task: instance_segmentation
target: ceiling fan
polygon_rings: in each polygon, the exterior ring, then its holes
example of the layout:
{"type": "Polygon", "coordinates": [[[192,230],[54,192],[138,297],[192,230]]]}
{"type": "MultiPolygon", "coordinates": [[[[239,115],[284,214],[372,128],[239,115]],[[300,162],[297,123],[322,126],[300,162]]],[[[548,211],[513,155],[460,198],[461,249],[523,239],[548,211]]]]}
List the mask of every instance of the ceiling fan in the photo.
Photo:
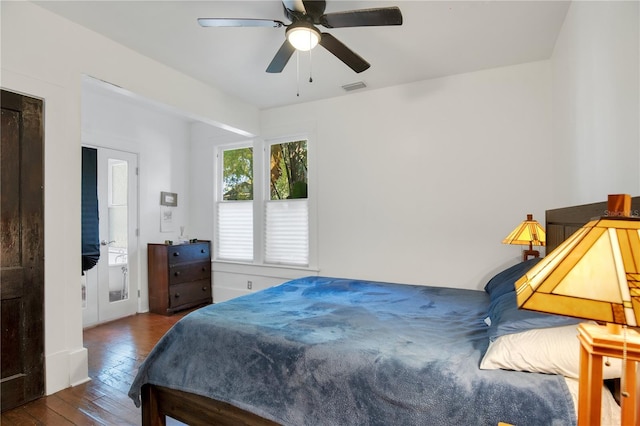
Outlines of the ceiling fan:
{"type": "Polygon", "coordinates": [[[321,25],[326,28],[333,28],[402,25],[403,19],[399,7],[391,7],[364,9],[331,13],[325,14],[326,0],[282,0],[285,15],[292,23],[288,25],[278,20],[249,18],[245,19],[223,18],[199,18],[198,23],[203,27],[269,27],[278,28],[285,27],[286,39],[265,71],[271,73],[281,73],[295,50],[309,51],[318,44],[325,48],[357,73],[361,72],[369,68],[370,64],[360,56],[354,52],[332,35],[317,29],[315,25],[321,25]]]}

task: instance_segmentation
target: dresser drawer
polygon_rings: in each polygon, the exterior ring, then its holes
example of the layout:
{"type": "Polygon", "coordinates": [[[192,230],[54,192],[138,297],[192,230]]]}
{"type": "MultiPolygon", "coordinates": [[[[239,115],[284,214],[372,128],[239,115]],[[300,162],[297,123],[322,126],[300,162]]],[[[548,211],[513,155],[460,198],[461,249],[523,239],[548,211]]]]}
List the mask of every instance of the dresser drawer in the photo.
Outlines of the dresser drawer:
{"type": "Polygon", "coordinates": [[[172,266],[169,267],[169,284],[171,285],[186,282],[207,279],[211,277],[211,263],[208,259],[204,261],[195,263],[183,263],[172,266]]]}
{"type": "Polygon", "coordinates": [[[188,305],[195,305],[203,303],[210,303],[212,294],[211,289],[211,283],[209,279],[190,282],[169,286],[169,307],[171,310],[188,305]]]}
{"type": "Polygon", "coordinates": [[[176,264],[196,261],[201,260],[210,260],[209,243],[194,243],[192,244],[188,244],[169,246],[167,249],[168,262],[170,266],[176,264]]]}

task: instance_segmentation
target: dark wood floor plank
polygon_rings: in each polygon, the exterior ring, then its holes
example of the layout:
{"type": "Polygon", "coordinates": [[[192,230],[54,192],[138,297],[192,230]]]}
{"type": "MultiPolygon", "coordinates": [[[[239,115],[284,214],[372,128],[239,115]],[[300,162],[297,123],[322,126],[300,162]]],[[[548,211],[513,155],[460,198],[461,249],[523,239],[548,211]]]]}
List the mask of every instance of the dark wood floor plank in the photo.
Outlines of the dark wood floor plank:
{"type": "Polygon", "coordinates": [[[84,403],[92,401],[105,395],[99,388],[95,387],[91,381],[77,386],[66,389],[65,392],[59,393],[59,397],[72,405],[81,405],[84,403]]]}
{"type": "Polygon", "coordinates": [[[42,425],[42,423],[37,420],[26,411],[20,407],[3,413],[0,420],[2,426],[23,426],[42,425]]]}
{"type": "Polygon", "coordinates": [[[96,403],[98,401],[93,401],[79,408],[79,410],[106,425],[131,426],[135,426],[139,423],[129,416],[127,412],[123,412],[113,413],[105,409],[96,403]]]}
{"type": "Polygon", "coordinates": [[[82,426],[91,426],[104,424],[91,417],[80,410],[81,407],[70,404],[59,397],[59,395],[62,391],[46,398],[46,402],[48,407],[73,423],[73,425],[82,426]]]}
{"type": "Polygon", "coordinates": [[[3,413],[0,420],[2,426],[50,426],[87,426],[112,425],[123,426],[130,425],[137,426],[141,425],[141,412],[127,395],[139,367],[160,338],[181,318],[190,311],[186,311],[172,316],[166,316],[147,313],[136,315],[86,329],[83,334],[85,347],[88,352],[88,365],[91,381],[61,391],[25,405],[3,413]]]}
{"type": "Polygon", "coordinates": [[[125,394],[127,394],[132,383],[135,377],[131,374],[127,374],[123,372],[115,370],[107,370],[109,371],[104,371],[99,374],[96,379],[101,382],[106,384],[116,389],[125,394]]]}
{"type": "Polygon", "coordinates": [[[95,405],[111,413],[116,413],[117,417],[124,419],[127,424],[137,425],[141,423],[135,420],[140,417],[138,410],[129,398],[130,404],[125,405],[115,399],[106,396],[92,402],[95,404],[95,405]]]}
{"type": "Polygon", "coordinates": [[[39,422],[36,424],[50,425],[71,426],[74,424],[56,411],[49,408],[46,402],[47,397],[45,397],[30,403],[25,406],[24,409],[39,422]]]}
{"type": "Polygon", "coordinates": [[[106,396],[102,398],[107,398],[115,403],[118,403],[124,409],[128,412],[133,413],[139,413],[139,409],[135,407],[135,405],[132,400],[128,395],[128,386],[126,393],[121,391],[121,389],[113,387],[109,385],[95,379],[91,382],[98,386],[99,386],[102,392],[104,392],[106,396]]]}

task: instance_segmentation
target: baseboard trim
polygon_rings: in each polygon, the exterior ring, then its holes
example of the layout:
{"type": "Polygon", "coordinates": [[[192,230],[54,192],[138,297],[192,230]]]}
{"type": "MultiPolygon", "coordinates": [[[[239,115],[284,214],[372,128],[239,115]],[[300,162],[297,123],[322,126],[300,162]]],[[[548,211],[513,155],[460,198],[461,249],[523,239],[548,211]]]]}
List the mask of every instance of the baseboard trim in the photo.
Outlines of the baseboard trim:
{"type": "Polygon", "coordinates": [[[71,351],[61,351],[54,354],[45,355],[45,368],[46,372],[45,377],[45,392],[47,396],[69,387],[78,385],[91,380],[88,374],[88,352],[85,347],[71,351]]]}

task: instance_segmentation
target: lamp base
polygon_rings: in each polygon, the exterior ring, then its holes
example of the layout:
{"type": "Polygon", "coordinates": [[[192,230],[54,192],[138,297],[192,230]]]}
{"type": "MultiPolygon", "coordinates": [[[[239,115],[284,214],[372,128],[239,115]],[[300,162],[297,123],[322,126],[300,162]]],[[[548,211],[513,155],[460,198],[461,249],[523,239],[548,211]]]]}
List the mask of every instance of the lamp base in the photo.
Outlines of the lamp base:
{"type": "Polygon", "coordinates": [[[529,259],[527,258],[530,256],[532,256],[534,258],[538,258],[540,253],[536,250],[523,250],[523,262],[529,259]]]}
{"type": "Polygon", "coordinates": [[[637,404],[637,388],[636,363],[640,361],[640,335],[634,330],[628,330],[623,335],[610,333],[606,327],[593,324],[581,323],[578,327],[578,338],[581,344],[580,355],[579,395],[578,410],[578,426],[589,426],[600,424],[603,375],[603,357],[621,358],[623,367],[621,382],[623,386],[621,393],[621,425],[640,425],[640,404],[637,404]]]}

